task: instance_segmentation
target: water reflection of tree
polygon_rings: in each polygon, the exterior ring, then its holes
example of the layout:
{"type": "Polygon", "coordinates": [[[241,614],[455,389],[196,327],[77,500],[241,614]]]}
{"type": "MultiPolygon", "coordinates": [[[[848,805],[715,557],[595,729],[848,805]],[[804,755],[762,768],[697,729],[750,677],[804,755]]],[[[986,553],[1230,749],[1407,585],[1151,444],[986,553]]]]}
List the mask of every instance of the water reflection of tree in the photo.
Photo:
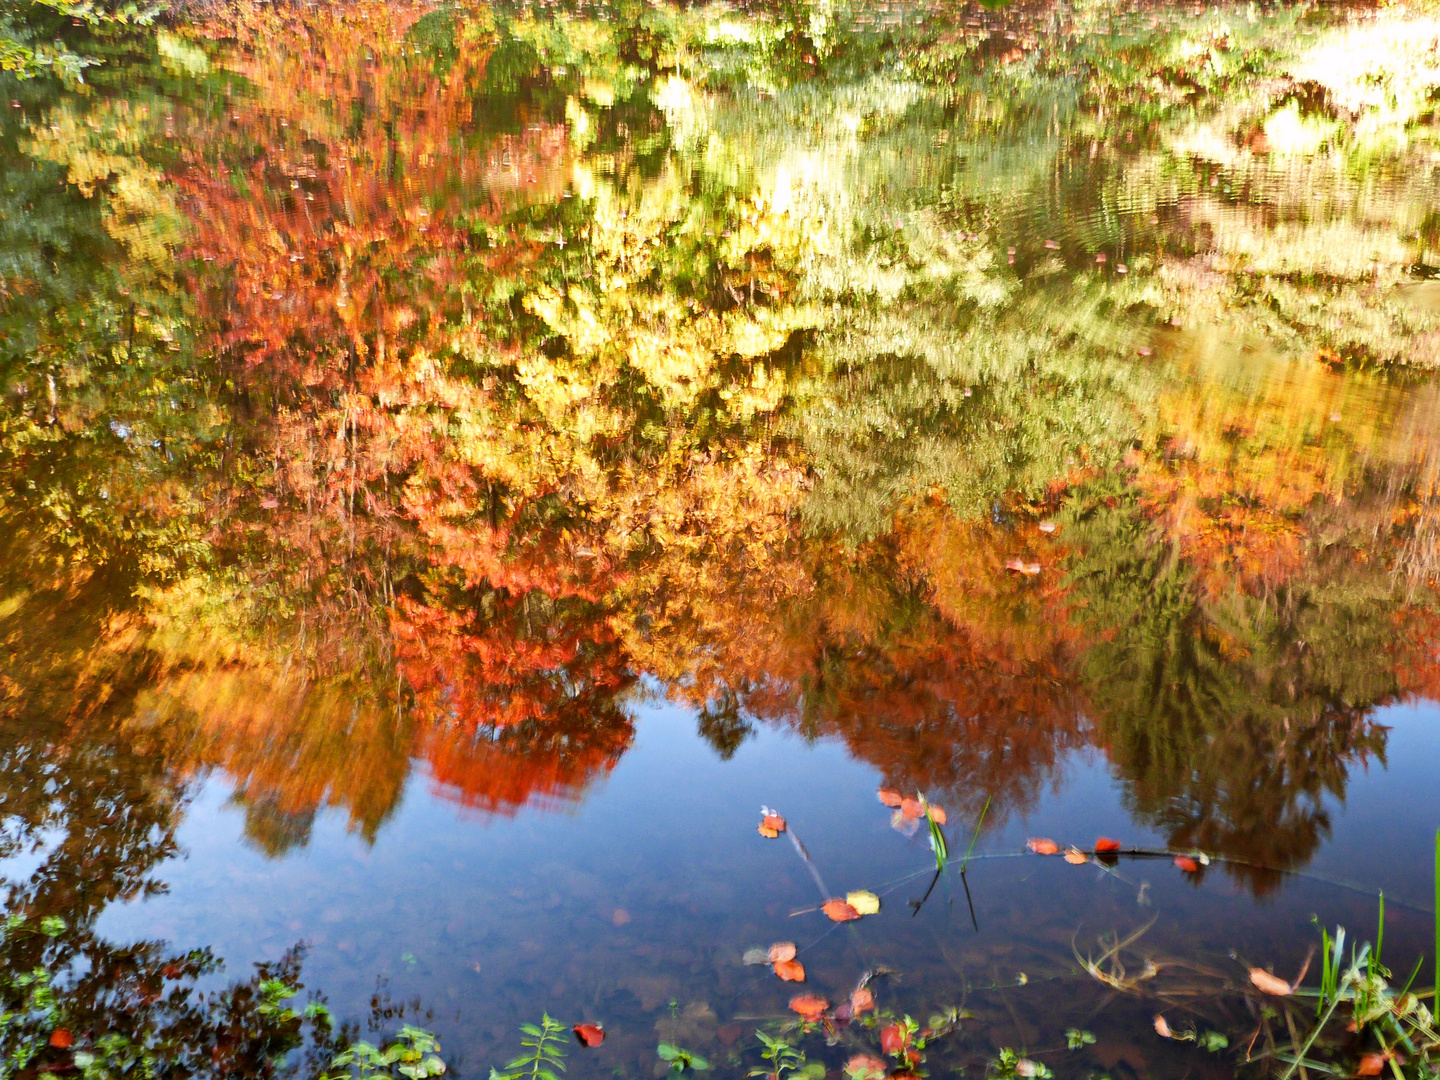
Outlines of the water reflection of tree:
{"type": "Polygon", "coordinates": [[[1384,754],[1385,730],[1370,719],[1375,707],[1395,700],[1405,689],[1387,656],[1394,656],[1396,618],[1404,618],[1388,574],[1354,558],[1354,552],[1316,550],[1264,596],[1232,584],[1222,592],[1208,585],[1200,568],[1176,555],[1180,537],[1166,534],[1140,507],[1136,490],[1114,481],[1091,488],[1074,504],[1073,539],[1082,551],[1070,568],[1075,594],[1096,637],[1080,661],[1096,736],[1125,784],[1133,810],[1162,829],[1174,846],[1222,852],[1240,861],[1235,871],[1262,892],[1278,885],[1278,871],[1305,863],[1329,834],[1328,798],[1342,800],[1351,767],[1384,754]]]}
{"type": "MultiPolygon", "coordinates": [[[[278,1063],[304,1043],[301,1020],[265,1011],[261,983],[276,978],[299,991],[300,953],[260,966],[252,978],[218,991],[198,992],[195,980],[216,974],[221,965],[206,949],[174,954],[160,940],[119,944],[97,935],[94,923],[110,905],[165,891],[158,869],[177,854],[175,831],[184,815],[188,786],[164,754],[140,746],[106,713],[58,721],[42,713],[10,713],[0,727],[0,858],[33,857],[37,862],[25,877],[0,880],[8,922],[0,931],[0,1003],[11,1015],[0,1036],[0,1054],[38,1052],[38,1061],[62,1071],[70,1066],[70,1051],[50,1045],[52,1031],[61,1026],[75,1037],[75,1049],[94,1053],[106,1067],[147,1069],[159,1061],[178,1076],[272,1076],[278,1063]],[[54,1008],[29,1009],[32,988],[18,979],[37,975],[56,989],[54,1008]]],[[[296,1064],[310,1070],[328,1059],[329,1035],[308,1043],[296,1064]]]]}
{"type": "MultiPolygon", "coordinates": [[[[1105,112],[1111,68],[1084,95],[1042,62],[1011,68],[1022,42],[955,29],[899,47],[919,81],[889,81],[869,59],[896,47],[788,5],[754,9],[781,29],[773,41],[716,51],[700,11],[553,22],[527,14],[372,4],[352,8],[254,10],[211,29],[226,39],[177,112],[57,106],[34,141],[41,190],[103,149],[117,179],[91,178],[95,200],[69,199],[104,282],[88,334],[67,318],[68,279],[6,306],[7,332],[60,363],[21,376],[23,349],[6,352],[15,412],[31,441],[6,461],[11,475],[41,478],[17,564],[38,567],[66,546],[73,581],[124,562],[103,658],[139,681],[133,725],[176,729],[164,751],[189,769],[226,768],[258,842],[273,852],[302,841],[319,806],[338,805],[371,837],[396,804],[415,754],[459,801],[498,812],[575,796],[630,744],[620,696],[645,671],[704,707],[701,730],[728,754],[756,716],[842,738],[898,787],[929,790],[960,810],[1027,808],[1090,714],[1138,806],[1176,836],[1285,866],[1308,855],[1327,827],[1320,801],[1379,740],[1358,712],[1399,692],[1393,665],[1346,663],[1336,627],[1360,627],[1377,648],[1397,603],[1381,581],[1306,549],[1305,500],[1328,496],[1353,447],[1270,409],[1277,442],[1238,448],[1239,471],[1210,470],[1183,493],[1150,469],[1076,510],[1073,537],[1045,538],[1033,526],[1087,469],[1112,468],[1139,444],[1164,459],[1205,438],[1225,445],[1248,403],[1225,399],[1210,430],[1154,431],[1196,403],[1158,395],[1164,372],[1129,360],[1173,300],[1174,278],[1097,272],[1091,246],[1152,242],[1175,274],[1200,219],[1235,228],[1221,208],[1192,197],[1183,230],[1159,215],[1079,230],[1051,249],[1010,208],[1039,191],[1064,220],[1086,218],[1097,176],[1104,206],[1158,199],[1156,135],[1120,152],[1125,110],[1105,112]],[[174,206],[186,210],[198,310],[176,301],[174,206]],[[1058,169],[1057,121],[1105,149],[1091,169],[1058,169]],[[1150,502],[1226,504],[1208,531],[1163,522],[1150,502]],[[58,402],[40,405],[38,375],[60,376],[58,402]],[[1005,570],[1014,556],[1042,560],[1039,578],[1005,570]]],[[[1305,414],[1316,413],[1326,390],[1307,383],[1305,414]]],[[[1215,73],[1166,71],[1201,89],[1215,73]]],[[[1179,98],[1145,101],[1147,124],[1179,98]]]]}

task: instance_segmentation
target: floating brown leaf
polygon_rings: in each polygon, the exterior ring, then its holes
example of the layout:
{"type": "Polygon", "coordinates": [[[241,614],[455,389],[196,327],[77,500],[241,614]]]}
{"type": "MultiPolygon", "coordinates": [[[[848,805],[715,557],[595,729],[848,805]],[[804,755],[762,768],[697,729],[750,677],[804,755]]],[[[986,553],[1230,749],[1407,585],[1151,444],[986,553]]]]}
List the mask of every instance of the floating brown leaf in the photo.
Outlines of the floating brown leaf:
{"type": "Polygon", "coordinates": [[[883,788],[878,790],[877,794],[880,801],[885,805],[892,808],[900,806],[903,800],[902,796],[897,792],[883,788]]]}
{"type": "Polygon", "coordinates": [[[795,960],[789,959],[776,961],[773,965],[774,972],[782,981],[803,982],[805,978],[805,972],[802,964],[795,960]]]}
{"type": "Polygon", "coordinates": [[[792,960],[797,956],[797,947],[793,942],[773,943],[768,952],[768,959],[770,963],[792,960]]]}
{"type": "Polygon", "coordinates": [[[586,1047],[598,1047],[604,1042],[605,1034],[603,1028],[598,1025],[587,1023],[578,1023],[574,1025],[573,1030],[578,1040],[586,1047]]]}
{"type": "Polygon", "coordinates": [[[851,996],[850,1003],[853,1014],[857,1015],[875,1008],[873,993],[866,987],[862,987],[855,990],[851,996]]]}
{"type": "Polygon", "coordinates": [[[1097,854],[1118,852],[1121,848],[1121,842],[1115,839],[1101,836],[1095,841],[1094,850],[1097,854]]]}
{"type": "Polygon", "coordinates": [[[789,1003],[789,1008],[808,1021],[815,1021],[820,1019],[829,1008],[828,1000],[814,995],[803,995],[792,998],[789,1003]]]}
{"type": "Polygon", "coordinates": [[[1027,847],[1031,852],[1041,855],[1053,855],[1058,853],[1060,849],[1056,842],[1047,838],[1030,838],[1027,842],[1027,847]]]}
{"type": "Polygon", "coordinates": [[[1287,981],[1258,967],[1250,968],[1250,981],[1260,990],[1265,993],[1278,996],[1289,996],[1292,992],[1292,987],[1287,981]]]}
{"type": "Polygon", "coordinates": [[[858,919],[862,916],[855,908],[845,901],[840,899],[832,899],[824,904],[821,910],[833,921],[840,922],[858,919]]]}

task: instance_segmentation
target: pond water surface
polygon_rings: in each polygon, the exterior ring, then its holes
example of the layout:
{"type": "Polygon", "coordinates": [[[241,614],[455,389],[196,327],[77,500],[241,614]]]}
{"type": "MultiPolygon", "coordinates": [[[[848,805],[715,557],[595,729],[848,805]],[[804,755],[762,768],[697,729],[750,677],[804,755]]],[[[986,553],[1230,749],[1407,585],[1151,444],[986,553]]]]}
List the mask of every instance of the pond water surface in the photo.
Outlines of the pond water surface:
{"type": "Polygon", "coordinates": [[[1374,941],[1384,892],[1384,961],[1398,980],[1433,963],[1440,726],[1440,274],[1440,23],[1421,10],[1044,5],[998,10],[814,3],[727,8],[366,4],[224,8],[135,28],[33,18],[94,64],[83,82],[6,76],[0,139],[0,852],[7,1009],[26,971],[53,979],[60,999],[0,1030],[10,1062],[29,1044],[55,1069],[123,1059],[164,1076],[313,1073],[344,1039],[322,1033],[300,1048],[260,982],[278,976],[298,1003],[322,997],[344,1037],[390,1038],[406,1022],[436,1033],[451,1075],[482,1076],[518,1053],[520,1023],[602,1024],[604,1045],[569,1049],[569,1077],[665,1075],[661,1042],[692,1050],[721,1078],[760,1065],[756,1028],[791,1036],[834,1077],[854,1053],[879,1051],[878,1028],[841,1015],[796,1033],[798,993],[841,1004],[864,982],[881,1012],[936,1029],[921,1075],[1023,1075],[1138,1077],[1266,1075],[1297,1036],[1250,969],[1298,980],[1328,926],[1374,941]],[[787,982],[745,953],[793,941],[805,981],[787,982]],[[819,907],[858,889],[878,895],[879,912],[835,923],[819,907]]]}

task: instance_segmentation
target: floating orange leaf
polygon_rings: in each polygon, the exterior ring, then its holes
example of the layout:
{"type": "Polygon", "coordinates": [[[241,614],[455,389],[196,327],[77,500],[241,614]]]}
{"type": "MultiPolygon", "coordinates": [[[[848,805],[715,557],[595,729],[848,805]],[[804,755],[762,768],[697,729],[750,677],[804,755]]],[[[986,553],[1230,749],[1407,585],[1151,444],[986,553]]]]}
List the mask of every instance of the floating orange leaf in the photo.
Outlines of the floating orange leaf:
{"type": "Polygon", "coordinates": [[[774,972],[782,981],[803,982],[805,978],[805,973],[802,963],[792,959],[776,961],[773,965],[774,972]]]}
{"type": "Polygon", "coordinates": [[[574,1025],[573,1030],[578,1040],[587,1047],[598,1047],[603,1043],[605,1036],[603,1028],[598,1025],[587,1023],[578,1023],[574,1025]]]}
{"type": "Polygon", "coordinates": [[[1361,1057],[1357,1066],[1355,1075],[1359,1077],[1371,1077],[1381,1075],[1387,1060],[1386,1055],[1379,1053],[1368,1053],[1361,1057]]]}
{"type": "Polygon", "coordinates": [[[883,1080],[886,1074],[886,1066],[883,1060],[872,1055],[866,1054],[856,1054],[849,1059],[844,1068],[846,1075],[852,1080],[883,1080]]]}
{"type": "Polygon", "coordinates": [[[852,993],[850,1002],[853,1014],[858,1015],[867,1011],[873,1010],[875,1006],[873,994],[866,986],[857,989],[852,993]]]}
{"type": "Polygon", "coordinates": [[[845,901],[840,899],[833,899],[823,904],[821,910],[833,921],[840,922],[858,919],[862,916],[855,908],[845,901]]]}
{"type": "Polygon", "coordinates": [[[49,1045],[56,1048],[62,1049],[66,1049],[72,1046],[74,1041],[72,1033],[66,1029],[61,1028],[53,1031],[49,1039],[49,1045]]]}
{"type": "Polygon", "coordinates": [[[1187,856],[1176,856],[1174,860],[1174,865],[1183,871],[1190,873],[1197,873],[1200,869],[1200,864],[1195,860],[1187,856]]]}
{"type": "Polygon", "coordinates": [[[774,838],[786,830],[786,823],[784,818],[777,814],[767,812],[762,818],[759,828],[761,835],[774,838]]]}
{"type": "Polygon", "coordinates": [[[1041,855],[1053,855],[1058,853],[1060,849],[1056,842],[1047,838],[1030,838],[1027,842],[1027,847],[1031,852],[1041,855]]]}
{"type": "Polygon", "coordinates": [[[829,1008],[829,1002],[824,998],[813,995],[803,995],[792,998],[789,1003],[789,1008],[808,1021],[815,1021],[820,1019],[829,1008]]]}
{"type": "Polygon", "coordinates": [[[768,958],[771,963],[794,960],[797,954],[797,946],[791,942],[773,944],[768,951],[768,958]]]}
{"type": "Polygon", "coordinates": [[[917,819],[923,816],[924,812],[924,806],[917,799],[905,798],[900,805],[900,809],[903,816],[910,819],[917,819]]]}
{"type": "Polygon", "coordinates": [[[882,804],[892,808],[900,806],[903,800],[901,795],[897,792],[883,788],[878,790],[877,794],[882,804]]]}
{"type": "Polygon", "coordinates": [[[1107,853],[1118,852],[1121,848],[1121,841],[1103,836],[1096,839],[1094,850],[1097,853],[1107,853]]]}
{"type": "Polygon", "coordinates": [[[1291,985],[1285,980],[1258,967],[1250,968],[1250,981],[1260,990],[1265,993],[1278,996],[1289,996],[1293,991],[1291,985]]]}
{"type": "Polygon", "coordinates": [[[1066,862],[1075,865],[1085,864],[1088,860],[1088,856],[1078,849],[1072,846],[1066,850],[1064,857],[1066,862]]]}
{"type": "Polygon", "coordinates": [[[943,808],[932,804],[928,808],[929,814],[932,820],[939,825],[945,825],[947,822],[947,815],[943,808]]]}

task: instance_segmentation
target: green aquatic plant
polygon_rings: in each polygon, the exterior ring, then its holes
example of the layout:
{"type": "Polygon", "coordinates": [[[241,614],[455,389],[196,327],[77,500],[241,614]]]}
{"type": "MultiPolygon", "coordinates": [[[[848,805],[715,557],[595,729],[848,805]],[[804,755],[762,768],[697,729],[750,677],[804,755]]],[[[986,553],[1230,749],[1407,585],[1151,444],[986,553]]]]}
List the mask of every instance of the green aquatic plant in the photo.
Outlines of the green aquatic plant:
{"type": "Polygon", "coordinates": [[[948,847],[941,826],[927,805],[926,819],[928,824],[932,850],[934,854],[937,870],[943,871],[948,863],[948,847]]]}
{"type": "Polygon", "coordinates": [[[1068,1049],[1073,1050],[1081,1049],[1086,1045],[1095,1044],[1096,1038],[1093,1033],[1075,1028],[1068,1028],[1065,1033],[1068,1049]]]}
{"type": "Polygon", "coordinates": [[[688,1070],[708,1070],[709,1062],[697,1054],[670,1043],[661,1042],[657,1047],[657,1055],[663,1060],[669,1063],[669,1070],[671,1074],[677,1075],[688,1070]]]}
{"type": "Polygon", "coordinates": [[[445,1073],[446,1065],[438,1055],[441,1045],[432,1033],[410,1025],[404,1025],[395,1041],[386,1046],[379,1047],[364,1041],[357,1042],[332,1060],[330,1068],[342,1071],[326,1073],[320,1080],[380,1080],[397,1076],[415,1080],[439,1076],[445,1073]]]}
{"type": "Polygon", "coordinates": [[[1431,1009],[1424,1004],[1421,997],[1434,997],[1434,989],[1427,994],[1411,993],[1414,976],[1398,991],[1388,983],[1390,973],[1381,963],[1378,948],[1367,944],[1352,950],[1348,963],[1341,958],[1346,932],[1338,926],[1334,938],[1322,931],[1321,987],[1314,991],[1295,991],[1298,997],[1313,995],[1317,998],[1317,1019],[1304,1039],[1292,1028],[1292,1052],[1277,1055],[1288,1067],[1281,1080],[1309,1070],[1333,1074],[1338,1071],[1332,1060],[1319,1060],[1315,1055],[1323,1051],[1329,1059],[1339,1055],[1340,1038],[1332,1048],[1325,1036],[1332,1023],[1344,1019],[1345,1043],[1349,1043],[1351,1031],[1378,1045],[1378,1050],[1364,1053],[1356,1070],[1361,1075],[1376,1075],[1384,1068],[1400,1080],[1406,1076],[1433,1077],[1440,1071],[1440,1028],[1431,1009]]]}
{"type": "Polygon", "coordinates": [[[997,1056],[989,1065],[988,1070],[991,1075],[1001,1080],[1007,1080],[1012,1077],[1045,1078],[1053,1077],[1053,1072],[1044,1064],[1018,1055],[1013,1049],[1006,1047],[1000,1050],[997,1056]]]}
{"type": "Polygon", "coordinates": [[[760,1054],[769,1066],[752,1068],[747,1075],[753,1077],[762,1077],[768,1080],[786,1080],[790,1078],[809,1080],[820,1080],[825,1074],[825,1067],[819,1063],[807,1063],[805,1054],[794,1046],[782,1035],[772,1036],[758,1030],[757,1035],[764,1048],[760,1054]]]}
{"type": "Polygon", "coordinates": [[[525,1024],[521,1026],[522,1037],[521,1044],[528,1052],[513,1059],[501,1069],[492,1068],[488,1080],[559,1080],[558,1073],[565,1071],[563,1037],[564,1027],[546,1013],[542,1015],[541,1025],[525,1024]]]}
{"type": "Polygon", "coordinates": [[[383,1077],[402,1076],[409,1080],[420,1080],[445,1073],[445,1064],[438,1055],[441,1045],[432,1033],[406,1023],[393,1043],[382,1047],[361,1041],[335,1057],[329,1066],[341,1070],[336,1073],[327,1072],[321,1080],[379,1080],[383,1077]]]}
{"type": "Polygon", "coordinates": [[[991,802],[991,796],[987,795],[986,800],[978,817],[966,852],[961,864],[961,874],[965,872],[991,802]]]}

